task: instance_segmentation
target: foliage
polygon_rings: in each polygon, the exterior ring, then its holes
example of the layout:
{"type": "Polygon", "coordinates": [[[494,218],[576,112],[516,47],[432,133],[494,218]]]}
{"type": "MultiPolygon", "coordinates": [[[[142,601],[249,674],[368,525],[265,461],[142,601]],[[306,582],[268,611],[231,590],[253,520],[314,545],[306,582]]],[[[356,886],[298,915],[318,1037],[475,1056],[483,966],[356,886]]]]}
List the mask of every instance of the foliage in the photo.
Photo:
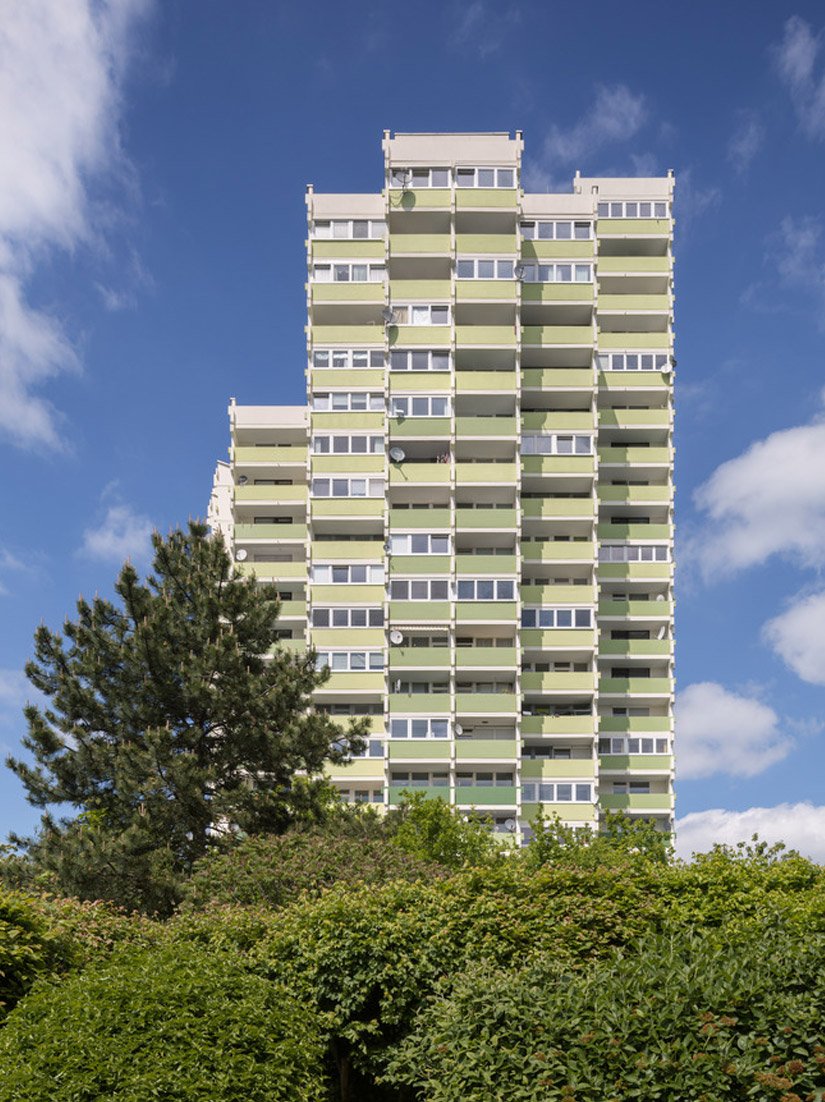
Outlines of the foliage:
{"type": "Polygon", "coordinates": [[[805,936],[768,926],[758,939],[740,938],[724,942],[688,929],[646,938],[629,952],[614,954],[585,971],[570,971],[547,954],[524,968],[491,973],[478,962],[419,1018],[413,1035],[401,1045],[390,1064],[389,1078],[398,1085],[411,1084],[430,1102],[622,1102],[629,1099],[705,1102],[752,1099],[761,1102],[801,1102],[825,1087],[825,935],[805,936]]]}
{"type": "Polygon", "coordinates": [[[29,989],[37,978],[59,966],[62,955],[62,945],[37,909],[33,900],[20,893],[0,889],[0,1019],[4,1016],[29,989]]]}
{"type": "Polygon", "coordinates": [[[661,832],[648,820],[628,816],[620,812],[602,812],[601,829],[597,832],[565,825],[556,817],[548,818],[541,815],[532,823],[533,839],[522,855],[527,867],[538,868],[547,865],[567,864],[593,868],[603,864],[654,862],[663,866],[673,859],[673,847],[670,835],[661,832]]]}
{"type": "Polygon", "coordinates": [[[390,828],[394,844],[403,851],[420,860],[437,862],[443,866],[454,869],[488,864],[500,855],[499,847],[485,822],[451,807],[442,800],[427,798],[422,792],[406,793],[397,811],[390,814],[390,828]]]}
{"type": "Polygon", "coordinates": [[[373,831],[368,827],[363,831],[319,827],[289,832],[281,836],[265,835],[246,838],[226,849],[209,853],[196,864],[192,875],[184,887],[184,907],[198,909],[212,903],[229,903],[280,907],[295,900],[305,893],[316,896],[334,884],[354,885],[359,883],[377,885],[396,880],[408,881],[433,880],[446,874],[440,866],[413,857],[389,844],[382,831],[373,831]]]}
{"type": "Polygon", "coordinates": [[[69,803],[82,812],[72,821],[57,822],[45,813],[40,838],[23,842],[38,869],[50,871],[63,892],[85,898],[108,898],[132,908],[168,913],[179,897],[180,881],[222,834],[237,828],[248,833],[280,832],[295,822],[322,817],[330,798],[329,784],[320,780],[295,782],[295,771],[318,774],[326,760],[341,761],[360,741],[361,727],[353,725],[347,731],[311,708],[311,693],[329,674],[316,670],[314,653],[296,654],[277,646],[278,600],[252,579],[236,577],[222,542],[191,522],[188,532],[174,531],[165,539],[155,533],[153,571],[143,584],[131,564],[125,564],[115,585],[118,604],[96,596],[92,603],[79,599],[77,620],[66,620],[62,637],[42,625],[35,634],[35,658],[25,668],[30,681],[48,700],[46,707],[27,706],[28,735],[22,740],[37,764],[8,759],[35,807],[69,803]]]}
{"type": "Polygon", "coordinates": [[[10,1015],[0,1037],[0,1102],[90,1102],[103,1098],[116,1102],[145,1102],[149,1097],[184,1102],[317,1102],[325,1098],[318,1024],[311,1010],[277,985],[250,974],[234,956],[180,946],[125,952],[58,985],[42,984],[10,1015]]]}

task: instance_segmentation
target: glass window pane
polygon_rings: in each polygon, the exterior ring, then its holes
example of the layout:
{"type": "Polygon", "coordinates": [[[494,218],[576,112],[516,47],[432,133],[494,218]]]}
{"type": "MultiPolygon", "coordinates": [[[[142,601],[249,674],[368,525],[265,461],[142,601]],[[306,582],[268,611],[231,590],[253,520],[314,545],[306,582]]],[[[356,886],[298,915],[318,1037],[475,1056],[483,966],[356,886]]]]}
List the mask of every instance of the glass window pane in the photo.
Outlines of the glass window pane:
{"type": "MultiPolygon", "coordinates": [[[[350,612],[350,621],[349,626],[354,627],[367,627],[367,610],[362,608],[360,609],[352,609],[350,612]]],[[[347,626],[345,620],[342,626],[347,626]]]]}
{"type": "Polygon", "coordinates": [[[365,652],[351,652],[349,656],[350,660],[350,670],[362,670],[366,669],[366,656],[365,652]]]}
{"type": "Polygon", "coordinates": [[[598,217],[609,217],[609,204],[605,202],[600,202],[597,207],[597,211],[598,217]]]}
{"type": "Polygon", "coordinates": [[[350,479],[350,496],[355,497],[365,497],[367,494],[367,484],[365,479],[350,479]]]}
{"type": "Polygon", "coordinates": [[[493,279],[495,276],[495,262],[491,260],[479,260],[477,263],[477,277],[480,279],[493,279]]]}
{"type": "Polygon", "coordinates": [[[345,497],[349,496],[349,483],[347,479],[332,479],[332,497],[345,497]]]}
{"type": "Polygon", "coordinates": [[[445,536],[433,536],[431,539],[431,550],[433,554],[449,554],[449,537],[445,536]]]}
{"type": "Polygon", "coordinates": [[[350,269],[349,265],[333,265],[333,278],[335,282],[345,282],[350,280],[350,269]]]}
{"type": "Polygon", "coordinates": [[[585,222],[576,222],[574,225],[574,238],[578,240],[586,239],[590,239],[590,224],[585,222]]]}
{"type": "Polygon", "coordinates": [[[463,279],[470,279],[474,278],[475,270],[475,262],[472,260],[459,260],[457,263],[457,277],[463,279]]]}
{"type": "Polygon", "coordinates": [[[424,396],[420,397],[413,397],[411,402],[412,406],[412,412],[413,416],[427,416],[429,413],[429,398],[424,396]]]}
{"type": "Polygon", "coordinates": [[[647,218],[651,217],[652,210],[652,206],[650,202],[643,202],[639,204],[639,216],[643,218],[647,218]]]}
{"type": "Polygon", "coordinates": [[[572,627],[572,610],[566,609],[560,609],[555,612],[556,622],[556,626],[560,628],[567,628],[572,627]]]}
{"type": "Polygon", "coordinates": [[[556,239],[571,239],[572,235],[572,224],[569,222],[556,222],[556,239]]]}
{"type": "Polygon", "coordinates": [[[335,437],[332,439],[333,447],[333,452],[336,454],[346,454],[349,450],[349,440],[345,437],[335,437]]]}
{"type": "Polygon", "coordinates": [[[588,609],[576,609],[574,617],[576,628],[589,628],[591,625],[591,611],[588,609]]]}
{"type": "Polygon", "coordinates": [[[625,216],[629,218],[634,218],[638,217],[638,204],[635,202],[627,202],[625,206],[625,216]]]}
{"type": "MultiPolygon", "coordinates": [[[[331,572],[331,579],[334,584],[339,584],[346,583],[349,579],[350,568],[343,566],[333,566],[331,572]]],[[[327,579],[319,579],[323,581],[327,579]]]]}
{"type": "Polygon", "coordinates": [[[425,554],[429,552],[429,536],[425,535],[413,534],[410,539],[410,543],[411,553],[416,554],[425,554]]]}
{"type": "Polygon", "coordinates": [[[350,440],[350,450],[352,454],[366,454],[367,450],[367,438],[364,436],[353,436],[350,440]]]}
{"type": "Polygon", "coordinates": [[[430,593],[431,599],[438,600],[446,600],[448,597],[448,591],[449,583],[445,579],[444,581],[432,581],[430,584],[430,593]]]}
{"type": "Polygon", "coordinates": [[[446,397],[433,397],[431,400],[431,412],[433,416],[443,417],[448,415],[448,401],[446,397]]]}
{"type": "Polygon", "coordinates": [[[430,186],[440,188],[449,187],[450,183],[450,178],[449,169],[443,168],[433,168],[430,174],[430,186]]]}
{"type": "Polygon", "coordinates": [[[408,721],[404,719],[392,719],[390,722],[390,732],[391,738],[407,738],[407,725],[408,721]]]}
{"type": "Polygon", "coordinates": [[[591,282],[591,270],[590,265],[575,265],[575,281],[580,282],[591,282]]]}
{"type": "Polygon", "coordinates": [[[459,600],[470,600],[474,599],[474,583],[470,580],[459,580],[457,584],[457,596],[459,600]]]}
{"type": "Polygon", "coordinates": [[[433,738],[448,738],[448,720],[431,720],[431,733],[433,738]]]}
{"type": "Polygon", "coordinates": [[[449,354],[440,352],[432,352],[432,370],[449,370],[449,354]]]}
{"type": "Polygon", "coordinates": [[[411,368],[414,371],[424,371],[428,370],[428,353],[425,351],[414,351],[411,356],[412,363],[411,368]]]}
{"type": "Polygon", "coordinates": [[[428,597],[428,584],[426,580],[413,580],[409,582],[409,596],[411,600],[426,600],[428,597]]]}
{"type": "Polygon", "coordinates": [[[575,799],[579,802],[586,802],[591,800],[591,789],[589,784],[577,784],[575,787],[575,799]]]}
{"type": "Polygon", "coordinates": [[[559,802],[571,802],[573,793],[572,784],[562,783],[556,785],[556,800],[559,802]]]}
{"type": "Polygon", "coordinates": [[[313,355],[313,363],[315,367],[322,368],[328,367],[330,354],[328,350],[322,351],[315,351],[313,355]]]}
{"type": "Polygon", "coordinates": [[[550,222],[538,222],[538,239],[552,239],[554,235],[554,223],[550,222]]]}
{"type": "Polygon", "coordinates": [[[477,169],[477,186],[479,187],[490,188],[495,186],[495,172],[491,169],[477,169]]]}
{"type": "Polygon", "coordinates": [[[494,600],[494,582],[491,580],[478,580],[476,583],[476,596],[478,600],[494,600]]]}
{"type": "Polygon", "coordinates": [[[512,279],[514,272],[514,266],[512,261],[508,260],[499,260],[497,263],[497,277],[500,279],[512,279]]]}
{"type": "Polygon", "coordinates": [[[557,454],[573,454],[573,436],[556,436],[556,450],[557,454]]]}
{"type": "Polygon", "coordinates": [[[577,435],[575,438],[575,450],[576,454],[590,454],[591,450],[591,438],[587,436],[577,435]]]}
{"type": "Polygon", "coordinates": [[[345,653],[336,652],[331,654],[331,668],[335,671],[344,671],[348,669],[347,661],[348,655],[345,653]]]}
{"type": "Polygon", "coordinates": [[[456,170],[456,183],[458,187],[474,187],[475,172],[474,169],[460,168],[456,170]]]}
{"type": "Polygon", "coordinates": [[[410,722],[411,734],[411,738],[426,738],[428,735],[429,720],[425,719],[414,719],[410,722]]]}
{"type": "Polygon", "coordinates": [[[654,204],[654,217],[659,218],[667,218],[667,203],[658,202],[654,204]]]}
{"type": "Polygon", "coordinates": [[[414,305],[410,307],[411,324],[416,325],[424,325],[429,324],[430,316],[429,307],[420,305],[414,305]]]}
{"type": "Polygon", "coordinates": [[[497,599],[502,600],[514,600],[514,583],[509,580],[502,580],[497,583],[497,599]]]}
{"type": "Polygon", "coordinates": [[[431,323],[434,325],[445,325],[449,323],[449,308],[446,306],[433,306],[431,313],[431,323]]]}
{"type": "Polygon", "coordinates": [[[365,239],[369,237],[369,222],[366,220],[354,220],[352,224],[352,235],[354,239],[365,239]]]}
{"type": "Polygon", "coordinates": [[[621,218],[623,215],[623,204],[620,202],[614,202],[610,204],[610,213],[611,217],[616,218],[621,218]]]}
{"type": "Polygon", "coordinates": [[[509,188],[514,186],[514,171],[511,169],[499,169],[497,172],[497,186],[503,188],[509,188]]]}
{"type": "Polygon", "coordinates": [[[560,264],[556,266],[556,280],[562,282],[568,282],[572,281],[572,265],[560,264]]]}

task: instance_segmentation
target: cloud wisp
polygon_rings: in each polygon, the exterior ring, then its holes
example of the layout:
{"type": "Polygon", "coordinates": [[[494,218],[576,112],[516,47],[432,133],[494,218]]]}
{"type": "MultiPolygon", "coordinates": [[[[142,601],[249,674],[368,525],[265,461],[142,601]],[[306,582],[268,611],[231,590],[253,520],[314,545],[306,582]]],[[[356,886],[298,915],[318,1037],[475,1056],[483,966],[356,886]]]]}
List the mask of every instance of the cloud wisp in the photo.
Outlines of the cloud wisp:
{"type": "Polygon", "coordinates": [[[84,531],[82,544],[78,552],[81,556],[101,561],[119,563],[129,559],[136,563],[145,563],[151,556],[151,536],[154,526],[149,518],[137,512],[128,505],[117,503],[109,506],[100,524],[88,528],[84,531]]]}
{"type": "Polygon", "coordinates": [[[728,143],[727,156],[737,174],[741,177],[746,175],[754,159],[760,151],[764,143],[765,137],[765,128],[759,116],[755,112],[749,111],[741,114],[736,128],[728,143]]]}
{"type": "Polygon", "coordinates": [[[795,14],[786,21],[782,41],[774,50],[776,63],[780,78],[787,89],[802,131],[811,139],[819,141],[825,139],[825,70],[820,57],[823,44],[823,33],[814,34],[809,23],[795,14]]]}
{"type": "Polygon", "coordinates": [[[676,821],[676,852],[682,859],[689,860],[693,854],[707,852],[716,844],[735,845],[739,842],[749,842],[754,835],[771,844],[782,842],[790,849],[796,849],[803,855],[818,863],[825,863],[825,806],[816,806],[807,801],[793,804],[785,803],[772,807],[754,807],[741,811],[712,809],[691,813],[676,821]]]}
{"type": "Polygon", "coordinates": [[[825,592],[817,592],[798,599],[791,603],[787,610],[766,623],[763,628],[763,638],[774,651],[799,678],[813,685],[825,685],[825,592]]]}
{"type": "Polygon", "coordinates": [[[28,287],[40,264],[54,252],[98,245],[111,214],[104,215],[99,194],[108,187],[130,188],[134,175],[120,144],[119,127],[123,108],[122,89],[134,28],[153,0],[63,0],[28,0],[5,5],[0,31],[0,433],[19,447],[64,447],[62,416],[42,393],[45,382],[59,374],[80,369],[79,359],[61,319],[32,301],[28,287]]]}

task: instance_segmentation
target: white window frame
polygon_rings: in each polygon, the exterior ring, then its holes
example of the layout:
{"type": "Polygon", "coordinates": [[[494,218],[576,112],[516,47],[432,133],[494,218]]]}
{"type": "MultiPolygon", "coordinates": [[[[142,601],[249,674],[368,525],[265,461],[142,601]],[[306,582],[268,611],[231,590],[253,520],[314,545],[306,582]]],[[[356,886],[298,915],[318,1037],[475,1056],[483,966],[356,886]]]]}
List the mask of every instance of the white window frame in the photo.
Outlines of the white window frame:
{"type": "Polygon", "coordinates": [[[597,209],[597,219],[605,218],[616,219],[623,218],[646,219],[666,219],[670,217],[668,201],[654,200],[628,200],[622,201],[606,200],[598,202],[597,209]]]}
{"type": "Polygon", "coordinates": [[[514,258],[478,257],[458,257],[456,263],[456,278],[460,280],[482,280],[501,281],[512,280],[514,276],[515,262],[514,258]],[[492,265],[492,274],[480,274],[480,265],[492,265]],[[462,265],[472,265],[472,273],[461,272],[462,265]]]}
{"type": "Polygon", "coordinates": [[[362,607],[330,606],[325,605],[312,608],[310,614],[310,626],[314,629],[324,630],[335,628],[385,628],[384,606],[366,606],[362,607]],[[329,622],[325,624],[319,624],[314,621],[317,613],[329,613],[329,622]],[[363,613],[364,624],[357,622],[363,613]],[[347,622],[333,623],[336,618],[347,622]]]}
{"type": "Polygon", "coordinates": [[[431,394],[412,393],[414,394],[392,394],[390,398],[389,416],[393,418],[403,417],[428,418],[449,418],[451,414],[450,394],[446,393],[431,394]],[[433,406],[435,402],[444,402],[444,412],[433,412],[433,406]],[[422,405],[426,402],[426,412],[422,412],[422,405]]]}
{"type": "Polygon", "coordinates": [[[332,562],[330,563],[314,563],[310,568],[310,579],[312,583],[323,585],[335,585],[339,584],[354,585],[384,585],[386,575],[383,563],[352,563],[332,562]],[[353,571],[366,571],[364,580],[353,580],[353,571]],[[346,571],[346,577],[335,579],[335,571],[346,571]]]}
{"type": "Polygon", "coordinates": [[[662,372],[670,365],[671,357],[666,353],[634,351],[628,352],[597,353],[597,366],[599,371],[655,371],[662,372]]]}
{"type": "Polygon", "coordinates": [[[577,433],[551,433],[529,432],[522,435],[520,450],[521,456],[589,456],[593,454],[593,435],[577,433]],[[543,444],[548,441],[549,450],[539,450],[539,443],[543,444]],[[566,446],[569,440],[571,449],[566,446]],[[585,442],[588,446],[585,450],[585,442]]]}
{"type": "Polygon", "coordinates": [[[449,303],[403,303],[399,304],[393,304],[392,309],[394,316],[393,324],[398,325],[447,327],[451,324],[451,308],[449,303]],[[446,319],[439,321],[433,321],[433,310],[446,311],[446,319]],[[428,312],[427,317],[422,316],[424,311],[428,312]]]}
{"type": "Polygon", "coordinates": [[[449,771],[437,770],[417,770],[409,769],[392,769],[390,773],[389,785],[396,788],[449,787],[449,771]],[[406,780],[399,780],[398,777],[406,777],[406,780]],[[417,780],[411,780],[414,776],[417,780]]]}
{"type": "Polygon", "coordinates": [[[377,478],[364,477],[363,475],[332,475],[330,476],[313,477],[310,489],[310,494],[313,498],[334,500],[363,499],[370,499],[383,498],[385,491],[385,481],[383,477],[377,478]],[[345,493],[336,493],[335,489],[345,488],[345,493]]]}
{"type": "Polygon", "coordinates": [[[312,440],[312,449],[314,455],[354,455],[371,456],[384,454],[385,440],[384,435],[363,433],[351,434],[336,434],[314,433],[312,440]],[[364,448],[353,448],[354,441],[364,441],[364,448]]]}
{"type": "Polygon", "coordinates": [[[515,770],[510,770],[505,771],[497,769],[476,769],[472,770],[462,769],[456,772],[456,788],[474,787],[479,788],[515,787],[515,770]],[[488,775],[492,777],[490,781],[485,780],[488,775]],[[479,781],[479,776],[485,779],[479,781]]]}
{"type": "Polygon", "coordinates": [[[386,361],[383,349],[319,348],[313,350],[312,357],[312,366],[317,370],[343,369],[347,370],[384,369],[386,361]],[[328,359],[326,363],[318,362],[324,358],[328,359]]]}
{"type": "Polygon", "coordinates": [[[601,734],[598,741],[598,754],[603,755],[636,755],[640,754],[668,756],[671,752],[670,741],[668,737],[654,734],[632,734],[619,736],[611,734],[601,734]],[[652,743],[652,748],[642,748],[644,742],[652,743]]]}
{"type": "Polygon", "coordinates": [[[397,555],[450,555],[450,534],[412,532],[408,533],[391,534],[389,538],[390,553],[397,555]],[[446,549],[434,549],[435,540],[446,542],[446,549]],[[417,549],[413,546],[416,542],[420,543],[417,549]]]}
{"type": "Polygon", "coordinates": [[[384,412],[386,407],[385,398],[383,392],[359,391],[320,391],[312,394],[312,410],[318,412],[384,412]],[[364,406],[360,404],[362,395],[365,402],[364,406]]]}
{"type": "Polygon", "coordinates": [[[588,781],[566,780],[561,782],[554,782],[534,781],[522,782],[522,801],[526,803],[593,803],[593,783],[588,781]],[[583,789],[588,789],[588,793],[585,797],[583,789]]]}
{"type": "Polygon", "coordinates": [[[391,578],[389,582],[389,601],[436,601],[442,602],[450,600],[450,583],[448,578],[428,578],[415,577],[411,578],[391,578]],[[426,596],[410,596],[412,585],[426,585],[426,596]],[[432,596],[433,585],[446,586],[444,595],[432,596]],[[407,586],[407,596],[401,596],[393,591],[402,586],[407,586]]]}
{"type": "Polygon", "coordinates": [[[383,219],[353,218],[346,219],[314,219],[312,236],[318,239],[349,240],[370,240],[383,239],[386,234],[386,223],[383,219]],[[367,227],[366,235],[355,237],[354,228],[356,223],[365,223],[367,227]]]}
{"type": "Polygon", "coordinates": [[[443,372],[451,370],[451,356],[449,350],[401,349],[393,348],[390,352],[389,369],[394,372],[422,372],[426,371],[443,372]],[[403,356],[407,366],[397,366],[398,359],[403,356]],[[435,366],[434,357],[438,357],[439,366],[435,366]]]}
{"type": "Polygon", "coordinates": [[[650,562],[663,563],[670,562],[670,544],[647,544],[611,543],[600,545],[598,557],[599,562],[614,563],[650,562]]]}
{"type": "Polygon", "coordinates": [[[526,240],[562,240],[571,241],[592,239],[592,222],[572,219],[562,219],[550,220],[536,219],[520,222],[520,233],[522,238],[526,240]],[[558,229],[563,226],[570,227],[570,234],[565,234],[558,229]]]}
{"type": "Polygon", "coordinates": [[[383,672],[385,668],[384,650],[329,650],[325,649],[316,651],[316,669],[329,668],[332,673],[343,672],[383,672]]]}
{"type": "Polygon", "coordinates": [[[478,601],[511,602],[517,599],[516,587],[514,579],[472,578],[458,578],[456,585],[456,601],[478,601]],[[493,584],[493,596],[478,596],[479,585],[493,584]],[[461,595],[461,589],[470,584],[473,588],[473,596],[461,595]],[[511,591],[508,595],[502,595],[500,591],[505,589],[509,586],[511,591]]]}
{"type": "Polygon", "coordinates": [[[336,259],[313,264],[311,276],[314,283],[384,283],[386,276],[386,267],[383,261],[373,262],[362,260],[345,261],[336,259]]]}
{"type": "Polygon", "coordinates": [[[572,261],[543,261],[527,261],[522,263],[522,282],[541,284],[545,283],[578,284],[592,284],[594,277],[594,266],[592,262],[572,261]]]}
{"type": "Polygon", "coordinates": [[[491,166],[462,166],[457,167],[455,171],[455,182],[457,188],[512,189],[517,186],[516,172],[515,167],[491,166]],[[493,182],[488,181],[482,174],[493,173],[493,182]]]}
{"type": "Polygon", "coordinates": [[[390,180],[389,185],[392,190],[406,190],[424,188],[432,188],[443,189],[452,187],[452,172],[449,167],[437,166],[424,168],[419,166],[411,167],[394,166],[390,171],[390,180]],[[433,173],[446,174],[446,181],[433,182],[433,173]]]}
{"type": "Polygon", "coordinates": [[[394,739],[401,739],[418,741],[425,740],[435,740],[439,741],[448,739],[450,734],[450,722],[448,717],[405,716],[401,717],[393,715],[390,719],[389,738],[394,739]],[[404,725],[403,733],[400,733],[402,724],[404,725]],[[413,733],[414,729],[418,733],[413,733]]]}
{"type": "Polygon", "coordinates": [[[592,628],[594,623],[593,607],[553,606],[536,606],[522,608],[521,629],[532,630],[587,630],[592,628]],[[535,617],[535,623],[525,623],[525,617],[535,617]],[[584,619],[586,615],[588,623],[576,623],[577,619],[584,619]],[[570,623],[563,622],[569,618],[570,623]],[[542,619],[548,622],[541,623],[542,619]]]}

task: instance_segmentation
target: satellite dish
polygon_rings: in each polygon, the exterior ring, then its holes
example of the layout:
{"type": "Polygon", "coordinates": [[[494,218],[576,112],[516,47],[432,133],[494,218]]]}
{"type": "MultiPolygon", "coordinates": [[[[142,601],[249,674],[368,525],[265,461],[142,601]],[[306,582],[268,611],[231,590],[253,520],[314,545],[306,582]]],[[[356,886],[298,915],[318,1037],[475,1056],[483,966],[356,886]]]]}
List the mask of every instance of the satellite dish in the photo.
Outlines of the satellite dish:
{"type": "Polygon", "coordinates": [[[403,190],[407,190],[412,180],[412,169],[406,169],[404,170],[395,172],[396,179],[400,181],[403,190]]]}
{"type": "Polygon", "coordinates": [[[395,629],[390,632],[390,642],[394,645],[400,645],[403,641],[403,633],[395,629]]]}
{"type": "Polygon", "coordinates": [[[659,629],[657,636],[658,640],[664,640],[666,637],[667,630],[665,625],[662,625],[659,629]]]}
{"type": "Polygon", "coordinates": [[[382,320],[385,325],[391,325],[395,323],[396,319],[396,312],[389,306],[382,309],[382,320]]]}
{"type": "Polygon", "coordinates": [[[389,450],[389,457],[393,462],[400,463],[405,459],[406,453],[401,447],[391,447],[389,450]]]}
{"type": "Polygon", "coordinates": [[[513,833],[516,829],[516,822],[513,818],[508,818],[504,823],[505,829],[509,832],[513,833]]]}
{"type": "Polygon", "coordinates": [[[525,272],[525,265],[519,262],[515,264],[514,268],[514,272],[515,278],[519,280],[523,279],[525,272]]]}
{"type": "Polygon", "coordinates": [[[660,369],[662,373],[666,374],[670,373],[675,365],[675,361],[666,361],[664,365],[660,369]]]}
{"type": "Polygon", "coordinates": [[[248,476],[242,475],[238,479],[238,484],[242,486],[247,484],[248,480],[248,476]]]}
{"type": "Polygon", "coordinates": [[[662,594],[657,594],[655,598],[656,602],[662,602],[665,600],[665,596],[662,594]]]}
{"type": "Polygon", "coordinates": [[[246,560],[248,556],[248,551],[242,548],[237,550],[235,556],[236,560],[242,562],[246,560]]]}
{"type": "Polygon", "coordinates": [[[454,732],[457,737],[463,735],[464,731],[463,726],[459,723],[454,724],[454,732]]]}

